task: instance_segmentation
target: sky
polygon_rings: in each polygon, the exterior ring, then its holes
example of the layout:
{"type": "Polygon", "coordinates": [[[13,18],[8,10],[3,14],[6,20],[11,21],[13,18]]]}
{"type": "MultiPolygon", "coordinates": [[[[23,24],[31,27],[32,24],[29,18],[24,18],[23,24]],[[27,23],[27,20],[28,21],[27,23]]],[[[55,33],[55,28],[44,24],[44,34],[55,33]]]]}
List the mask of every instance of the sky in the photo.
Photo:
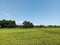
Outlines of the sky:
{"type": "Polygon", "coordinates": [[[4,19],[11,20],[15,20],[17,24],[20,24],[18,25],[22,24],[22,22],[26,20],[27,21],[33,22],[34,25],[60,25],[60,0],[0,0],[0,20],[4,19]]]}

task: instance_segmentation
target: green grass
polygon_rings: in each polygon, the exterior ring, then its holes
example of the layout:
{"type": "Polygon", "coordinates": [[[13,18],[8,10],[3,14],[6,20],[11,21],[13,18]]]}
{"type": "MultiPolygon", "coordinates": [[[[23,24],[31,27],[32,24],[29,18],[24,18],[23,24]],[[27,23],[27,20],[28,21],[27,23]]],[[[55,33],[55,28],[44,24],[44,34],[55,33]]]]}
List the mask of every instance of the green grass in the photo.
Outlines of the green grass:
{"type": "Polygon", "coordinates": [[[60,45],[60,28],[38,28],[26,29],[14,28],[16,29],[12,28],[11,29],[7,28],[8,29],[4,28],[6,29],[0,29],[0,45],[60,45]]]}

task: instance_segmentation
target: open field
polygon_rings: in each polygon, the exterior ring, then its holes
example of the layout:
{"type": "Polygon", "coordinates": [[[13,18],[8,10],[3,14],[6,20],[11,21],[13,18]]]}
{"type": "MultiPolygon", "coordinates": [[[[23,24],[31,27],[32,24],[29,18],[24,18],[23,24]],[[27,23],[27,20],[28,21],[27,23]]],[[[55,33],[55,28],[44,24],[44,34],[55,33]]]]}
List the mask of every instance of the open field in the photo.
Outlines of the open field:
{"type": "Polygon", "coordinates": [[[0,45],[60,45],[60,28],[39,28],[25,29],[16,28],[14,29],[15,28],[8,29],[10,28],[6,28],[4,29],[0,29],[0,45]]]}

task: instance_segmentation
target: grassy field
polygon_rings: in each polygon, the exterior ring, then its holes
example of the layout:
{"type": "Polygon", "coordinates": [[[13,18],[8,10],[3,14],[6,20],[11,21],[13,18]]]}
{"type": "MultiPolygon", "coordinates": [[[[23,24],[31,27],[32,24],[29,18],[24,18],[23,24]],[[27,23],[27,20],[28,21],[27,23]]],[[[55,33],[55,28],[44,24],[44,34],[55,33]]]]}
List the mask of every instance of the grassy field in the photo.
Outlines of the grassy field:
{"type": "Polygon", "coordinates": [[[6,28],[8,29],[4,28],[6,29],[0,29],[0,45],[60,45],[60,28],[39,28],[25,29],[16,28],[14,29],[15,28],[10,29],[6,28]]]}

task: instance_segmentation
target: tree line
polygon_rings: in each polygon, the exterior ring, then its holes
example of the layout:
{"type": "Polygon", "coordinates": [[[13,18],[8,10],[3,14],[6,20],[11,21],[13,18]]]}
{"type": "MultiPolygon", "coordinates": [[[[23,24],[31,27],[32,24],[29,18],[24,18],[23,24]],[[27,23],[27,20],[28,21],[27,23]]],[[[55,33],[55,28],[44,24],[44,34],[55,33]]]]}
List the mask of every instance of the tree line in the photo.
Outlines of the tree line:
{"type": "Polygon", "coordinates": [[[13,20],[8,20],[2,19],[4,20],[0,20],[0,28],[53,28],[57,27],[60,28],[60,26],[54,25],[47,25],[49,26],[41,25],[35,25],[31,22],[29,21],[25,21],[24,20],[23,25],[17,25],[15,21],[13,20]]]}
{"type": "Polygon", "coordinates": [[[4,20],[0,20],[0,28],[15,28],[16,26],[16,25],[15,21],[9,20],[2,19],[4,20]]]}

